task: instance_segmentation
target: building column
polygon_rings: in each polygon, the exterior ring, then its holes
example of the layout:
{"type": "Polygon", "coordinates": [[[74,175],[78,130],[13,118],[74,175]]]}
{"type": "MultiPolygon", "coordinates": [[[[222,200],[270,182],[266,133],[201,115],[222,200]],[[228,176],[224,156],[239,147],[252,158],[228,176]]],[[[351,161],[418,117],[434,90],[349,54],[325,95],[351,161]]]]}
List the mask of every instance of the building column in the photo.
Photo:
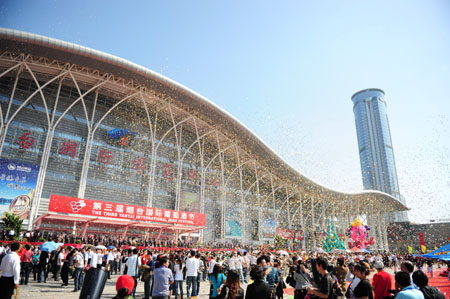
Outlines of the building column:
{"type": "Polygon", "coordinates": [[[387,225],[386,221],[383,216],[383,218],[380,222],[381,226],[381,230],[383,238],[384,244],[384,249],[387,251],[389,251],[389,247],[387,235],[387,225]]]}
{"type": "Polygon", "coordinates": [[[378,214],[377,221],[377,225],[376,229],[378,237],[379,244],[379,248],[383,250],[385,250],[385,245],[383,235],[381,221],[382,223],[383,216],[380,215],[382,214],[378,214]]]}
{"type": "Polygon", "coordinates": [[[315,198],[311,197],[311,217],[312,231],[313,243],[313,247],[316,248],[317,246],[317,230],[315,225],[315,221],[314,204],[314,199],[315,198]]]}

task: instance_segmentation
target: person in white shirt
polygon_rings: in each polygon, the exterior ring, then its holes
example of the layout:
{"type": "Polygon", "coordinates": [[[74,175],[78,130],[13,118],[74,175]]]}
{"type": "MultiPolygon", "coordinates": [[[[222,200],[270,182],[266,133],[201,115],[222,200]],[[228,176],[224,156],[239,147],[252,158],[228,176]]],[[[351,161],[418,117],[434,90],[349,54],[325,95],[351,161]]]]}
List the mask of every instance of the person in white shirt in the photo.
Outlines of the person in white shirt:
{"type": "Polygon", "coordinates": [[[83,277],[82,273],[84,269],[84,259],[82,255],[77,248],[74,248],[74,254],[73,261],[75,269],[73,274],[74,280],[74,292],[78,291],[80,290],[83,283],[83,277]]]}
{"type": "Polygon", "coordinates": [[[242,254],[238,253],[236,266],[236,270],[238,271],[241,283],[242,282],[244,282],[243,268],[244,258],[240,255],[242,254]]]}
{"type": "Polygon", "coordinates": [[[350,298],[354,298],[353,291],[354,293],[354,290],[359,283],[360,281],[360,279],[354,275],[355,264],[353,262],[348,264],[349,271],[347,275],[346,280],[348,282],[350,282],[347,292],[349,292],[349,294],[350,298]]]}
{"type": "Polygon", "coordinates": [[[96,251],[96,253],[94,253],[91,259],[90,267],[93,268],[97,268],[101,269],[102,265],[103,251],[102,249],[97,248],[96,251]]]}
{"type": "Polygon", "coordinates": [[[111,277],[111,272],[113,271],[114,263],[114,259],[115,257],[113,251],[109,251],[107,255],[106,262],[107,276],[109,280],[111,277]]]}
{"type": "Polygon", "coordinates": [[[121,253],[116,249],[114,249],[114,274],[117,274],[118,271],[120,274],[120,269],[121,253]]]}
{"type": "Polygon", "coordinates": [[[228,262],[229,266],[229,270],[236,270],[236,259],[234,253],[232,253],[230,257],[228,262]]]}
{"type": "Polygon", "coordinates": [[[9,240],[12,241],[13,241],[15,233],[15,232],[12,228],[9,232],[9,240]]]}
{"type": "Polygon", "coordinates": [[[131,294],[132,297],[135,297],[135,293],[137,285],[138,279],[138,271],[141,266],[141,260],[138,256],[138,249],[134,247],[133,252],[133,256],[129,257],[126,264],[127,264],[127,275],[133,276],[135,283],[133,290],[131,294]]]}
{"type": "Polygon", "coordinates": [[[89,249],[89,255],[88,259],[89,257],[89,263],[90,261],[93,257],[95,253],[93,250],[89,249]]]}
{"type": "Polygon", "coordinates": [[[0,268],[1,273],[2,271],[2,275],[0,278],[0,289],[2,293],[2,298],[6,298],[10,299],[14,293],[14,289],[17,289],[19,285],[20,275],[20,258],[17,253],[20,248],[20,243],[13,243],[11,246],[11,252],[4,256],[1,263],[0,268]]]}
{"type": "Polygon", "coordinates": [[[213,271],[215,264],[217,264],[216,258],[217,258],[215,254],[213,254],[211,260],[209,264],[208,273],[210,277],[213,273],[213,271]]]}
{"type": "Polygon", "coordinates": [[[183,270],[185,266],[181,259],[177,257],[175,260],[175,264],[174,268],[175,272],[174,282],[175,280],[174,289],[174,294],[176,299],[181,298],[183,298],[183,270]]]}
{"type": "Polygon", "coordinates": [[[241,259],[240,255],[236,256],[234,253],[231,255],[229,267],[230,265],[230,270],[234,270],[239,273],[240,281],[243,281],[243,277],[241,259]]]}
{"type": "Polygon", "coordinates": [[[412,262],[408,261],[403,261],[400,265],[400,269],[402,272],[406,272],[409,273],[411,280],[411,285],[416,289],[418,288],[414,282],[413,283],[412,275],[414,271],[414,266],[412,262]]]}
{"type": "Polygon", "coordinates": [[[56,268],[55,281],[59,281],[59,276],[61,272],[61,271],[64,261],[66,255],[65,250],[64,248],[60,250],[60,252],[57,257],[56,268]]]}
{"type": "Polygon", "coordinates": [[[187,297],[191,299],[191,292],[190,294],[191,284],[192,286],[192,293],[193,295],[197,294],[197,279],[199,266],[199,262],[198,261],[195,257],[195,251],[191,251],[190,253],[190,257],[186,260],[186,267],[187,271],[186,275],[187,293],[187,297]]]}
{"type": "Polygon", "coordinates": [[[250,260],[247,256],[247,252],[244,252],[242,259],[243,275],[244,282],[247,282],[248,269],[249,269],[250,260]]]}
{"type": "Polygon", "coordinates": [[[251,255],[250,256],[250,266],[252,266],[256,265],[257,261],[257,259],[255,255],[253,254],[251,255]]]}
{"type": "Polygon", "coordinates": [[[88,264],[90,264],[90,261],[89,260],[91,256],[91,249],[89,246],[86,251],[85,251],[83,255],[85,263],[88,264]]]}

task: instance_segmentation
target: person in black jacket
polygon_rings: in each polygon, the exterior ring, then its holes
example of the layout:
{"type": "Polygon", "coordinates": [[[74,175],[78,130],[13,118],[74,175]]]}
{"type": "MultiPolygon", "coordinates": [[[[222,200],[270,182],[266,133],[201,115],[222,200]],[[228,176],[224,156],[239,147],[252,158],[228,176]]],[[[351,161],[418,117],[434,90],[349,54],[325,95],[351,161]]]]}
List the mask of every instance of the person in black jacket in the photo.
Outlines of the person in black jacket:
{"type": "Polygon", "coordinates": [[[273,291],[269,284],[264,281],[265,274],[263,269],[260,265],[256,265],[252,267],[250,273],[250,277],[254,282],[248,286],[246,292],[245,299],[269,299],[273,298],[273,291]]]}
{"type": "Polygon", "coordinates": [[[64,260],[61,270],[62,287],[67,288],[68,286],[70,270],[72,259],[72,257],[74,253],[72,250],[73,249],[69,246],[67,249],[69,252],[64,260]]]}
{"type": "Polygon", "coordinates": [[[49,253],[46,251],[42,251],[40,255],[39,262],[39,270],[40,274],[38,283],[39,282],[44,282],[45,284],[47,277],[47,260],[49,256],[49,253]]]}
{"type": "Polygon", "coordinates": [[[428,286],[428,278],[424,272],[420,270],[418,270],[413,273],[412,278],[414,283],[420,290],[423,294],[425,299],[445,299],[445,297],[440,290],[434,287],[430,286],[428,286]]]}

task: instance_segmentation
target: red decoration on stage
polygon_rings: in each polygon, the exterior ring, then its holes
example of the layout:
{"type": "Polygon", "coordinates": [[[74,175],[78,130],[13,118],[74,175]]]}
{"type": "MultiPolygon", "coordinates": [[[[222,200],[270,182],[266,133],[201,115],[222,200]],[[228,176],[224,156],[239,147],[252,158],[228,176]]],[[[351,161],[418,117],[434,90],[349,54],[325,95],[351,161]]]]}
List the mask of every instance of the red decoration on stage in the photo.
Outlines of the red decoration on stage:
{"type": "Polygon", "coordinates": [[[31,147],[34,143],[34,138],[29,135],[32,134],[28,131],[21,136],[17,138],[21,141],[19,141],[19,147],[22,149],[27,149],[31,147]]]}
{"type": "Polygon", "coordinates": [[[206,226],[206,218],[205,214],[171,210],[132,205],[86,199],[75,198],[57,195],[50,195],[49,211],[52,212],[96,216],[111,218],[120,218],[124,219],[166,223],[187,225],[200,226],[206,226]]]}

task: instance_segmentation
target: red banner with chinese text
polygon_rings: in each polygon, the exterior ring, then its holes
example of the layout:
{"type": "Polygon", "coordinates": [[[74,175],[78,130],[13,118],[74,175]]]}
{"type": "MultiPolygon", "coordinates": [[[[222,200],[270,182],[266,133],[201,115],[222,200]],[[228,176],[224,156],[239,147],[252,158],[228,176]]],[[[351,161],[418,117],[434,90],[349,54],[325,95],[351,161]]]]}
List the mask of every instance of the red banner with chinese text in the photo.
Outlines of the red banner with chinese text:
{"type": "Polygon", "coordinates": [[[293,240],[295,235],[295,239],[298,240],[302,240],[304,239],[303,230],[298,230],[281,228],[277,228],[277,235],[283,238],[284,239],[293,240]]]}
{"type": "Polygon", "coordinates": [[[198,226],[206,226],[206,218],[205,214],[181,211],[163,209],[124,204],[86,199],[75,198],[71,197],[56,195],[50,195],[49,211],[51,212],[68,213],[73,214],[127,219],[174,224],[178,224],[198,226]]]}

